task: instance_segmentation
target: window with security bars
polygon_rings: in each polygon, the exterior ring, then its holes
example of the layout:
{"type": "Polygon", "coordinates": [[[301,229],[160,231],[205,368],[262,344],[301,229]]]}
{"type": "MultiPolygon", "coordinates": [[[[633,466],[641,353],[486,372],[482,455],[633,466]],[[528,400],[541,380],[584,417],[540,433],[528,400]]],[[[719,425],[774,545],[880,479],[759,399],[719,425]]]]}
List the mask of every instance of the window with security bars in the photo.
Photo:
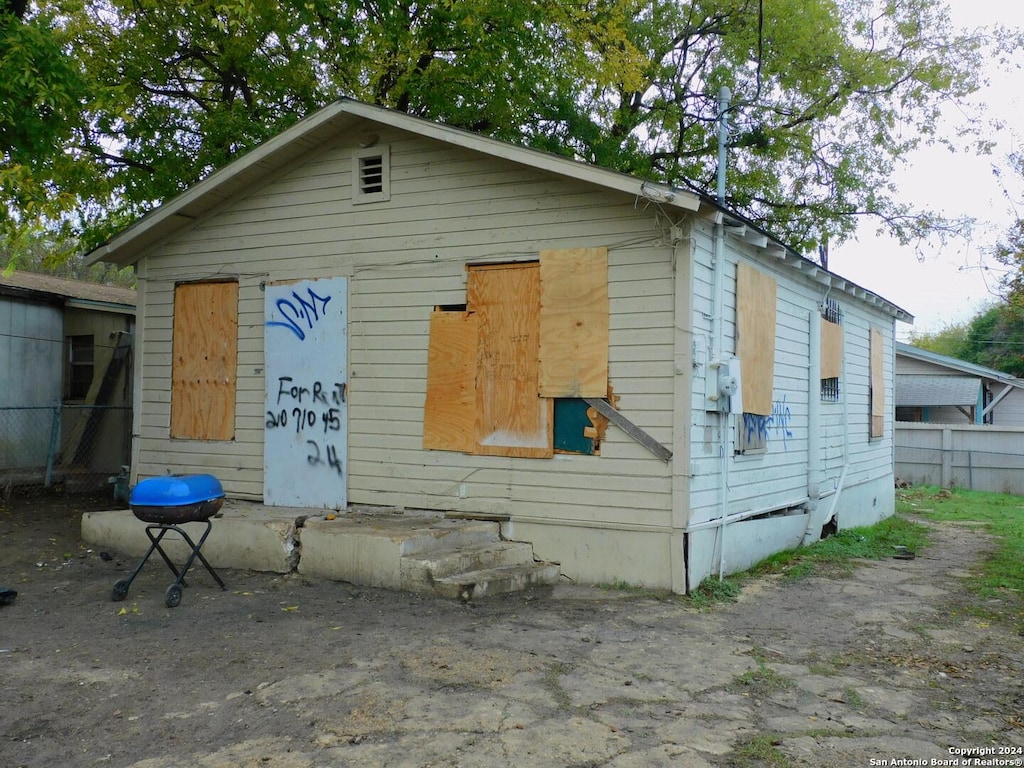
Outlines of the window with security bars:
{"type": "Polygon", "coordinates": [[[837,300],[826,298],[821,307],[822,320],[821,327],[821,366],[820,383],[821,400],[829,402],[838,402],[840,398],[840,378],[842,370],[843,347],[842,312],[837,300]]]}

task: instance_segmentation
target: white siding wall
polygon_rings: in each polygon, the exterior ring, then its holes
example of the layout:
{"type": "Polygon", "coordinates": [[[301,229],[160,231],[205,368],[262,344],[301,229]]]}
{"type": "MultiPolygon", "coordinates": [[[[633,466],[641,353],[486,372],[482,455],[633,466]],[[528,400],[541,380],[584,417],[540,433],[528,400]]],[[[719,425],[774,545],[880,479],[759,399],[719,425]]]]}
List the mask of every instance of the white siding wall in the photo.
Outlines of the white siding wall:
{"type": "MultiPolygon", "coordinates": [[[[999,402],[994,408],[994,424],[1002,426],[1024,426],[1024,389],[1016,388],[999,402]]],[[[1005,385],[999,384],[993,386],[993,391],[998,394],[1005,385]]]]}
{"type": "MultiPolygon", "coordinates": [[[[736,263],[743,258],[777,279],[778,294],[772,421],[765,452],[733,455],[736,443],[736,417],[706,412],[704,381],[709,350],[714,348],[713,305],[713,226],[701,223],[698,228],[694,273],[693,327],[700,364],[694,374],[692,408],[693,438],[690,525],[700,531],[702,524],[722,519],[722,465],[720,442],[722,425],[728,430],[727,514],[733,516],[782,509],[801,504],[808,498],[809,446],[809,375],[817,398],[821,373],[809,370],[809,336],[812,313],[818,313],[826,288],[729,237],[726,241],[724,345],[719,354],[735,354],[736,263]]],[[[871,487],[869,502],[877,520],[893,510],[892,467],[894,324],[892,318],[837,290],[830,295],[839,302],[843,313],[844,359],[840,401],[820,403],[821,465],[823,471],[822,504],[835,504],[841,524],[850,525],[842,518],[854,519],[851,490],[861,486],[871,487]],[[883,438],[870,440],[868,390],[870,371],[869,334],[872,326],[881,330],[885,340],[886,418],[883,438]],[[844,466],[847,474],[840,489],[844,466]]],[[[691,540],[691,583],[716,570],[718,554],[694,550],[721,546],[716,534],[703,530],[691,540]]],[[[755,536],[769,549],[775,546],[760,529],[755,536]]],[[[733,557],[727,568],[746,562],[746,558],[733,557]]],[[[743,547],[743,532],[737,532],[737,547],[743,547]]],[[[730,526],[730,530],[744,528],[741,523],[730,526]]]]}
{"type": "Polygon", "coordinates": [[[560,456],[550,460],[475,456],[421,449],[429,316],[434,304],[465,304],[465,264],[537,258],[544,248],[608,246],[611,310],[610,376],[623,413],[666,445],[672,445],[673,278],[670,249],[652,211],[646,211],[632,199],[397,132],[380,139],[391,146],[391,202],[351,205],[350,146],[327,147],[279,178],[211,215],[146,259],[146,321],[140,423],[140,476],[176,471],[211,471],[218,475],[231,495],[258,498],[262,495],[263,428],[263,281],[344,275],[350,278],[349,498],[351,502],[514,514],[517,521],[664,531],[671,523],[671,468],[611,426],[600,457],[560,456]],[[175,281],[238,274],[240,286],[237,416],[235,441],[212,443],[169,439],[171,328],[175,281]]]}

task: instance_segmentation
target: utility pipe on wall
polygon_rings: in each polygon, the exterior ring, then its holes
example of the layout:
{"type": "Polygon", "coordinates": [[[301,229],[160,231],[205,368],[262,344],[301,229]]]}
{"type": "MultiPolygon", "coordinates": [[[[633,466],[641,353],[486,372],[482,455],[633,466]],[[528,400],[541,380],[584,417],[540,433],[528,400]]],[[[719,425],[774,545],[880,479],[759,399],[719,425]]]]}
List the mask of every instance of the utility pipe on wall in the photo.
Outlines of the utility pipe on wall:
{"type": "MultiPolygon", "coordinates": [[[[720,212],[719,220],[715,225],[714,282],[714,300],[713,321],[714,325],[713,352],[719,364],[725,360],[724,340],[725,250],[725,227],[724,212],[720,212]]],[[[731,455],[729,436],[730,415],[727,408],[718,410],[720,467],[719,472],[719,495],[721,522],[719,538],[719,580],[724,577],[726,565],[726,534],[729,496],[728,489],[728,478],[731,455]]],[[[719,114],[717,192],[718,203],[723,206],[725,202],[728,125],[728,112],[731,95],[730,89],[724,86],[720,89],[718,104],[719,114]]],[[[719,369],[716,365],[714,375],[718,375],[719,369]]]]}

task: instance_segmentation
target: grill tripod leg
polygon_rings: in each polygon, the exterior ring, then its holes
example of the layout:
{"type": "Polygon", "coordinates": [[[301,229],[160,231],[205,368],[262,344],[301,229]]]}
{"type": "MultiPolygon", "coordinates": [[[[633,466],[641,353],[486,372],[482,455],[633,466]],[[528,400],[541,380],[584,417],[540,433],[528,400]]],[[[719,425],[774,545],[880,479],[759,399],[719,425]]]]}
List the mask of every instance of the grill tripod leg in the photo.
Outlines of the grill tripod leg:
{"type": "Polygon", "coordinates": [[[111,600],[117,602],[125,599],[132,583],[144,566],[154,551],[159,551],[161,555],[168,564],[173,570],[173,566],[169,561],[167,557],[159,545],[160,541],[167,530],[162,530],[158,536],[154,537],[147,527],[147,535],[149,536],[151,543],[150,547],[131,573],[128,578],[117,581],[112,589],[111,600]]]}

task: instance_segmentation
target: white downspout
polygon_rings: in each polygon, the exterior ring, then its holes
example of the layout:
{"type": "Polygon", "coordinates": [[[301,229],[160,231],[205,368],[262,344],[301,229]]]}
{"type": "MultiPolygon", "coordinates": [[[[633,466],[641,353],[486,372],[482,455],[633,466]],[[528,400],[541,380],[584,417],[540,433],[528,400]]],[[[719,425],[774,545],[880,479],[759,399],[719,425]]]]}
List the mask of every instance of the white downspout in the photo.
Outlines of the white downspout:
{"type": "MultiPolygon", "coordinates": [[[[821,527],[834,516],[839,500],[843,492],[850,465],[850,445],[848,383],[846,376],[846,357],[844,345],[841,357],[840,378],[840,395],[842,399],[843,423],[843,467],[829,502],[828,508],[823,515],[809,515],[807,527],[802,542],[802,546],[806,546],[820,539],[821,527]]],[[[820,317],[818,322],[820,334],[820,317]]]]}
{"type": "MultiPolygon", "coordinates": [[[[725,275],[725,228],[724,211],[720,211],[719,219],[715,226],[714,299],[713,315],[714,331],[712,353],[719,363],[725,361],[724,338],[725,275]]],[[[728,474],[730,455],[729,432],[729,409],[719,407],[720,454],[719,493],[721,527],[719,539],[719,579],[724,578],[726,558],[726,534],[728,510],[728,474]]],[[[726,187],[727,144],[729,129],[727,115],[732,92],[724,86],[720,89],[718,99],[719,119],[717,187],[717,200],[720,206],[725,205],[726,187]]],[[[713,374],[717,376],[719,370],[716,366],[713,374]]]]}
{"type": "Polygon", "coordinates": [[[818,518],[818,507],[824,475],[822,446],[820,374],[821,370],[821,312],[813,308],[809,314],[808,375],[808,442],[807,501],[808,521],[802,542],[805,546],[812,541],[815,528],[820,529],[816,522],[818,518]]]}

